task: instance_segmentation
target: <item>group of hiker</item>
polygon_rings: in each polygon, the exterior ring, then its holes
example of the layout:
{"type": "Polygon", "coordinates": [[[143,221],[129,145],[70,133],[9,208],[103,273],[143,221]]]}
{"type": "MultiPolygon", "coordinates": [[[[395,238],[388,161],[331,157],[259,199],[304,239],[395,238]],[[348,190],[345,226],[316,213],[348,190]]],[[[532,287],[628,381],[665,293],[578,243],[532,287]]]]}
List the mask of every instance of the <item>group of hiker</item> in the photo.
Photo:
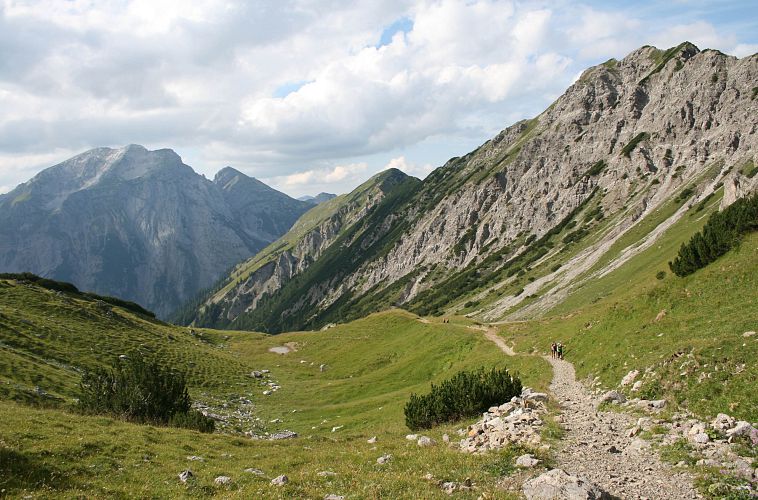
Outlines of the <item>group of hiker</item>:
{"type": "Polygon", "coordinates": [[[563,359],[563,355],[564,347],[562,343],[558,342],[553,342],[551,345],[551,357],[554,359],[563,359]]]}

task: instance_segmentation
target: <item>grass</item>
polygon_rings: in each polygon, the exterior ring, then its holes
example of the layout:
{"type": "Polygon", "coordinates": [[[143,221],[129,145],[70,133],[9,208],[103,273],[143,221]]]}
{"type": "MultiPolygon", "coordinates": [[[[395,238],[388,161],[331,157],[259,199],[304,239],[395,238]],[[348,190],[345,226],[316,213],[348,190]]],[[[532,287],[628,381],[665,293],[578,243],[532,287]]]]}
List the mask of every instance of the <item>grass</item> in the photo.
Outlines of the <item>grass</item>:
{"type": "MultiPolygon", "coordinates": [[[[500,477],[485,467],[494,457],[467,455],[442,445],[422,449],[405,439],[403,407],[411,392],[427,392],[430,382],[438,382],[462,369],[503,365],[520,375],[526,384],[544,391],[552,373],[542,359],[524,356],[507,358],[465,320],[427,321],[400,310],[383,312],[321,332],[287,333],[273,337],[249,332],[189,331],[140,318],[120,308],[99,309],[92,304],[36,287],[0,280],[0,335],[2,339],[0,422],[0,486],[8,496],[123,497],[218,496],[244,498],[322,498],[328,492],[358,498],[422,496],[426,498],[447,498],[435,483],[422,479],[427,472],[448,482],[471,478],[478,489],[459,496],[472,499],[482,494],[504,497],[497,485],[500,477]],[[103,363],[112,356],[140,351],[157,353],[176,367],[186,368],[193,398],[214,402],[214,413],[238,411],[232,403],[241,395],[253,400],[254,412],[250,419],[240,418],[225,432],[210,435],[179,429],[135,425],[110,418],[83,416],[72,411],[81,367],[103,363]],[[272,432],[285,429],[295,430],[301,437],[284,441],[253,440],[235,431],[272,432]],[[248,373],[267,368],[282,389],[264,397],[264,387],[248,373]],[[179,482],[176,474],[189,467],[197,478],[187,486],[179,482]],[[291,483],[280,489],[268,483],[279,474],[288,474],[291,483]],[[286,343],[298,349],[283,356],[268,350],[286,343]],[[232,486],[215,486],[212,480],[221,474],[232,477],[232,486]],[[380,467],[375,460],[386,452],[393,455],[391,463],[380,467]],[[263,469],[265,478],[244,472],[247,468],[263,469]],[[325,469],[338,474],[330,479],[316,475],[325,469]],[[56,408],[33,408],[26,403],[51,404],[56,408]],[[53,400],[38,395],[34,386],[58,399],[53,400]],[[379,438],[374,446],[366,442],[371,435],[379,438]],[[205,461],[188,461],[195,454],[205,461]]],[[[469,422],[437,427],[426,433],[437,441],[469,422]]]]}
{"type": "Polygon", "coordinates": [[[754,305],[754,291],[758,286],[758,234],[752,233],[738,248],[707,267],[686,278],[667,277],[661,281],[654,276],[698,223],[687,216],[670,229],[658,244],[639,254],[617,270],[586,286],[581,292],[586,297],[600,297],[578,308],[536,321],[508,325],[503,329],[514,340],[519,351],[546,352],[551,340],[561,340],[567,347],[567,358],[575,364],[578,377],[599,376],[605,387],[616,387],[623,376],[632,369],[651,370],[642,387],[650,396],[664,397],[704,418],[724,412],[743,419],[753,419],[758,412],[758,399],[753,386],[758,374],[758,367],[753,361],[758,353],[758,344],[754,337],[744,338],[741,333],[757,329],[758,318],[754,305]],[[661,310],[666,313],[656,322],[661,310]]]}

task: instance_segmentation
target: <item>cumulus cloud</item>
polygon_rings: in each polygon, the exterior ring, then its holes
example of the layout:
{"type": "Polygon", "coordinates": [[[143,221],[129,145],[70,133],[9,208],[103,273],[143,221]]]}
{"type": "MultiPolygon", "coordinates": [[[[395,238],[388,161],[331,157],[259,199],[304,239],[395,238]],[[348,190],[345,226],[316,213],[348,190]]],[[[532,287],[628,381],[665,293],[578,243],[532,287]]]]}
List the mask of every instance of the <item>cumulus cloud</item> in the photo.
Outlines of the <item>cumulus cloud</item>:
{"type": "Polygon", "coordinates": [[[537,114],[586,66],[623,55],[646,42],[666,47],[686,40],[743,56],[754,53],[758,44],[753,30],[738,28],[710,12],[710,3],[702,2],[688,14],[647,4],[642,8],[608,8],[606,4],[493,0],[357,0],[349,3],[336,0],[201,0],[190,2],[175,0],[0,0],[0,183],[5,189],[28,178],[30,171],[92,147],[141,143],[149,147],[173,147],[196,169],[211,176],[216,169],[229,164],[299,195],[332,184],[328,191],[345,191],[390,164],[420,176],[449,157],[463,154],[515,120],[537,114]]]}

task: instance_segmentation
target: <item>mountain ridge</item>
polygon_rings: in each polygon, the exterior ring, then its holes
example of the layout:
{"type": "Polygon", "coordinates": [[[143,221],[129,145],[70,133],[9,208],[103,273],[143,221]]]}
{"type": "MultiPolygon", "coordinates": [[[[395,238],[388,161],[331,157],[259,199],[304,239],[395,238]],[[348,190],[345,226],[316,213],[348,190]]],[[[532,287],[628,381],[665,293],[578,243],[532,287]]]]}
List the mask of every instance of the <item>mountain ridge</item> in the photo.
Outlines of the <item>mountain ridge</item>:
{"type": "MultiPolygon", "coordinates": [[[[453,158],[430,174],[397,210],[376,222],[394,235],[380,254],[365,259],[349,275],[327,274],[301,287],[298,300],[278,288],[266,291],[267,302],[292,301],[275,307],[276,316],[244,306],[250,321],[233,320],[247,328],[276,329],[278,321],[286,321],[287,328],[318,328],[328,322],[352,318],[369,311],[398,304],[420,314],[467,313],[495,322],[528,305],[529,315],[540,314],[561,300],[566,288],[590,268],[633,227],[675,196],[690,191],[682,202],[696,203],[722,189],[724,204],[755,190],[758,179],[742,175],[742,163],[753,161],[756,145],[756,105],[750,89],[758,74],[757,55],[740,59],[685,43],[664,51],[650,46],[641,47],[619,61],[613,59],[586,70],[568,90],[535,119],[519,121],[465,156],[453,158]],[[546,263],[571,265],[548,271],[546,263]],[[468,303],[487,303],[485,308],[463,307],[468,303]],[[541,290],[525,278],[539,279],[541,290]],[[484,295],[472,295],[479,288],[484,295]]],[[[229,289],[227,298],[214,297],[217,315],[229,317],[222,302],[242,299],[229,289]]],[[[361,259],[348,251],[349,245],[341,253],[345,260],[361,259]]]]}
{"type": "Polygon", "coordinates": [[[216,178],[233,177],[222,186],[199,175],[171,149],[149,151],[138,144],[116,149],[98,148],[82,153],[43,171],[0,198],[0,272],[32,272],[46,277],[72,282],[80,288],[137,302],[164,317],[200,290],[211,285],[234,264],[250,256],[287,231],[295,220],[311,206],[291,198],[237,171],[220,171],[216,178]]]}

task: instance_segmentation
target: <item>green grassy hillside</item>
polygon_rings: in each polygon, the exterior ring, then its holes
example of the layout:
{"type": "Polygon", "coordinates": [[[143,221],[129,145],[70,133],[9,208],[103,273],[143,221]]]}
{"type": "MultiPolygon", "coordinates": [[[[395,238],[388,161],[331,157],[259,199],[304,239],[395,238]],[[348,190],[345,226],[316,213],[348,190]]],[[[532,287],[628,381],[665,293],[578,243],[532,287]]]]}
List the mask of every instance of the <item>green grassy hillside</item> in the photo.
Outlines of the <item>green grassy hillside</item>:
{"type": "MultiPolygon", "coordinates": [[[[526,383],[544,390],[551,376],[546,362],[530,357],[505,358],[480,332],[462,324],[429,323],[402,311],[387,311],[321,332],[288,333],[273,337],[248,332],[190,331],[143,319],[121,309],[75,299],[31,285],[3,280],[0,284],[0,322],[2,377],[0,411],[0,489],[8,496],[167,497],[189,495],[252,498],[300,497],[318,499],[331,492],[356,498],[425,496],[443,498],[446,494],[422,477],[429,472],[439,479],[462,481],[469,476],[480,486],[471,499],[486,491],[495,495],[499,455],[473,458],[443,446],[422,449],[407,440],[402,409],[411,392],[427,392],[430,381],[439,381],[463,369],[485,366],[505,366],[520,373],[526,383]],[[173,367],[188,371],[192,398],[212,405],[213,412],[223,415],[248,410],[251,415],[236,418],[226,432],[210,435],[177,429],[135,425],[103,417],[82,416],[72,410],[81,368],[109,362],[121,354],[135,356],[141,353],[160,357],[173,367]],[[248,431],[260,434],[286,429],[300,433],[300,438],[283,441],[254,440],[242,433],[248,431]],[[267,386],[250,376],[250,371],[266,369],[282,389],[264,397],[267,386]],[[179,483],[177,474],[188,467],[197,477],[190,486],[179,483]],[[282,489],[269,485],[269,479],[286,473],[292,482],[282,489]],[[218,475],[232,476],[232,486],[218,487],[212,482],[218,475]],[[378,466],[375,459],[389,452],[394,458],[387,466],[378,466]],[[286,345],[297,350],[280,355],[268,349],[286,345]],[[23,402],[55,405],[59,408],[35,409],[23,402]],[[243,471],[248,468],[263,469],[264,478],[243,471]],[[252,408],[237,405],[240,396],[251,400],[252,408]],[[338,475],[320,478],[317,473],[328,469],[338,475]],[[376,445],[365,442],[371,436],[378,436],[376,445]],[[203,462],[187,460],[192,455],[203,457],[203,462]]],[[[440,442],[442,432],[454,433],[455,425],[435,429],[429,434],[440,442]]]]}
{"type": "Polygon", "coordinates": [[[547,352],[551,341],[560,340],[566,345],[568,359],[574,362],[580,377],[598,377],[606,387],[615,387],[626,373],[633,369],[647,372],[640,395],[652,399],[664,397],[704,417],[712,417],[720,411],[753,421],[758,413],[758,393],[754,390],[758,376],[758,336],[744,333],[758,330],[758,310],[756,303],[758,284],[758,233],[748,234],[738,247],[717,261],[685,278],[675,277],[668,268],[667,262],[675,256],[680,245],[705,223],[707,210],[699,211],[695,206],[654,245],[604,277],[588,282],[544,319],[503,325],[503,333],[516,342],[517,351],[547,352]]]}

